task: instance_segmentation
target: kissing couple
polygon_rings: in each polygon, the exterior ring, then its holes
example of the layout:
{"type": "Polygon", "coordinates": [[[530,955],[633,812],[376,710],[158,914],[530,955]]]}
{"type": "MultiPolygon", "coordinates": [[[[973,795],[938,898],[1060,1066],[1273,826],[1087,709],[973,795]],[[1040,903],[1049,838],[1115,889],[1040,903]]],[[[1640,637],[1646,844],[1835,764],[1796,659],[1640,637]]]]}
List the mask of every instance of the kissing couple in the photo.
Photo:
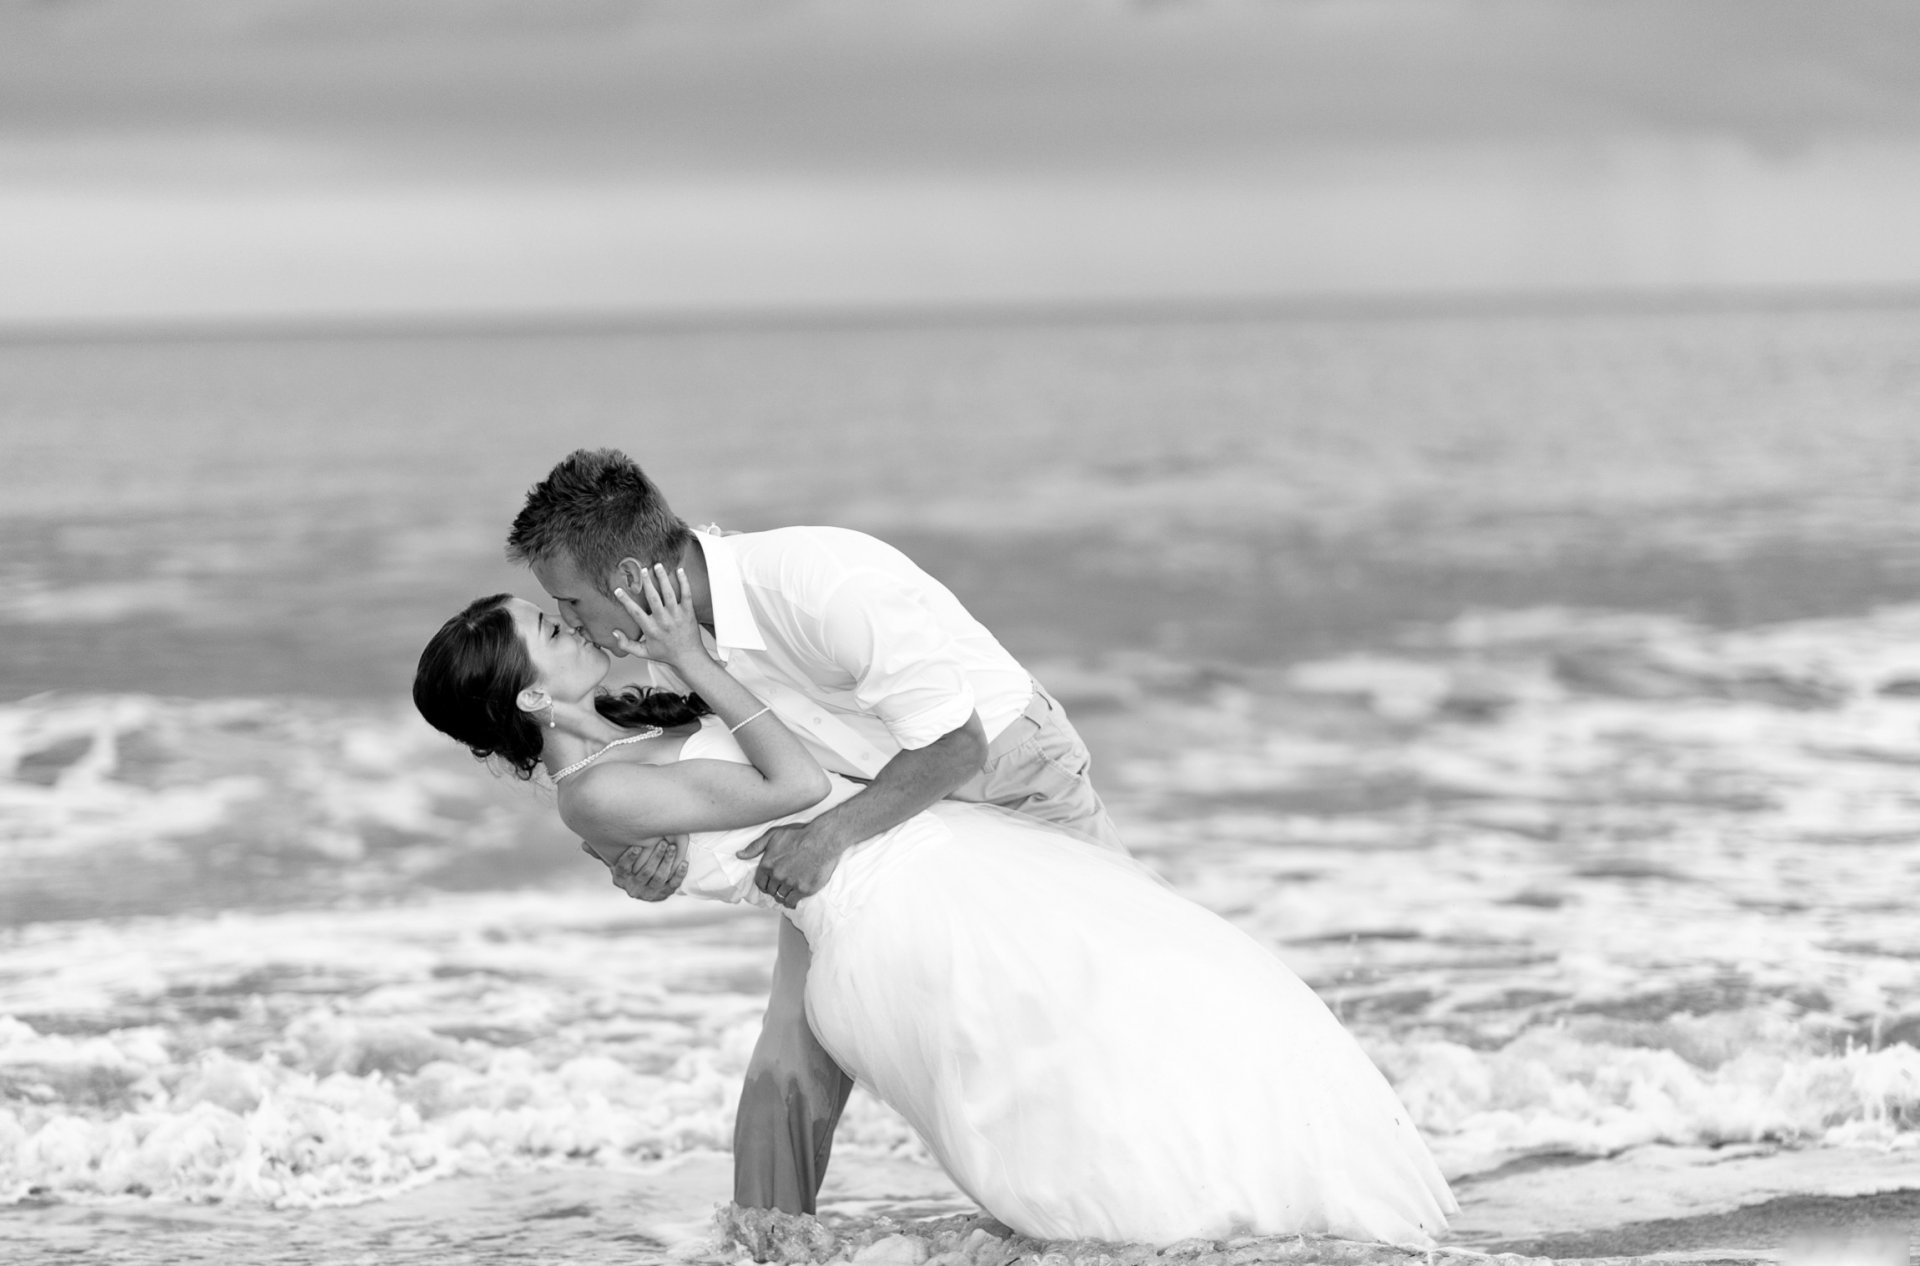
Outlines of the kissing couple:
{"type": "Polygon", "coordinates": [[[736,1204],[812,1213],[837,1122],[855,1081],[900,1112],[959,1188],[1010,1229],[1035,1238],[1147,1242],[1303,1233],[1426,1247],[1457,1206],[1394,1091],[1315,994],[1259,942],[1171,889],[1127,854],[1089,778],[1088,752],[1060,706],[945,587],[888,544],[853,530],[808,526],[735,534],[688,528],[637,464],[615,449],[571,453],[531,490],[508,535],[508,556],[529,566],[555,610],[505,594],[477,599],[435,633],[419,660],[413,699],[427,721],[483,758],[553,780],[560,816],[630,895],[655,901],[673,894],[767,907],[782,920],[770,1005],[746,1074],[734,1135],[736,1204]],[[653,686],[615,691],[605,685],[614,655],[643,657],[653,686]]]}

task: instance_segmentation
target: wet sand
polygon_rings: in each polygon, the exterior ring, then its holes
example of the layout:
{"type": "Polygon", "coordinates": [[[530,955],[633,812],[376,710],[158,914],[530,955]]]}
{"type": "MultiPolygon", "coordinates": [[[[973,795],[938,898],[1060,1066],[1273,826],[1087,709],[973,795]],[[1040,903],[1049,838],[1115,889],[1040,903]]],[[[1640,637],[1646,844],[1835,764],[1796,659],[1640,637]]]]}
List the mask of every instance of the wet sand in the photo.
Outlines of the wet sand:
{"type": "MultiPolygon", "coordinates": [[[[1449,1242],[1488,1252],[1557,1260],[1683,1258],[1688,1260],[1809,1262],[1807,1240],[1828,1244],[1847,1239],[1882,1244],[1895,1237],[1904,1245],[1899,1262],[1918,1246],[1907,1241],[1920,1224],[1920,1155],[1893,1156],[1877,1150],[1796,1152],[1761,1146],[1714,1149],[1649,1147],[1606,1160],[1603,1174],[1592,1161],[1538,1159],[1456,1185],[1463,1212],[1455,1218],[1449,1242]]],[[[1859,1266],[1879,1266],[1880,1258],[1862,1258],[1859,1266]]]]}
{"type": "Polygon", "coordinates": [[[1664,1259],[1683,1254],[1698,1260],[1781,1260],[1812,1263],[1823,1259],[1818,1253],[1849,1254],[1862,1266],[1889,1260],[1905,1262],[1920,1249],[1920,1190],[1903,1191],[1851,1197],[1789,1196],[1719,1214],[1627,1224],[1598,1232],[1498,1244],[1493,1251],[1566,1261],[1593,1258],[1664,1259]]]}

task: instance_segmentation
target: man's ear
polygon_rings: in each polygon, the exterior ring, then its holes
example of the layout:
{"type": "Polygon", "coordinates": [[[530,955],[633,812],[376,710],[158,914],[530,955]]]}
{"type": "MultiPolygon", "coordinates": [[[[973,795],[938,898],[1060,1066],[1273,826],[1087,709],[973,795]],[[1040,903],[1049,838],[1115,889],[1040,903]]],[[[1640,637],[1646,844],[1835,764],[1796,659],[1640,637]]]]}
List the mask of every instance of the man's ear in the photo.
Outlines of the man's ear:
{"type": "Polygon", "coordinates": [[[640,581],[649,569],[634,557],[622,558],[616,569],[615,584],[624,587],[629,595],[637,602],[641,601],[640,581]]]}
{"type": "Polygon", "coordinates": [[[537,713],[551,706],[551,699],[547,692],[537,687],[530,686],[522,690],[516,697],[516,705],[522,711],[528,713],[537,713]]]}

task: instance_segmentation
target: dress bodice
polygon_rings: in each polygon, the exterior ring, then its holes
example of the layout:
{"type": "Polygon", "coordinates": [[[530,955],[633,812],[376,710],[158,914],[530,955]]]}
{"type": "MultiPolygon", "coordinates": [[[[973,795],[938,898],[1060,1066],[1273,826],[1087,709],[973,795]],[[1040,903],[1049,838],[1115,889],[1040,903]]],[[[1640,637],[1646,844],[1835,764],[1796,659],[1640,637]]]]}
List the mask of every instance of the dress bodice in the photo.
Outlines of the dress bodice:
{"type": "MultiPolygon", "coordinates": [[[[768,822],[732,829],[692,833],[688,842],[688,872],[679,891],[685,895],[782,911],[813,943],[827,926],[851,916],[888,873],[905,864],[930,840],[947,836],[955,829],[978,829],[982,817],[1013,818],[1024,824],[1023,829],[1053,832],[1057,829],[987,805],[942,801],[877,834],[846,849],[824,887],[787,910],[753,884],[759,860],[739,858],[736,854],[774,825],[810,820],[853,797],[861,788],[857,783],[829,771],[830,791],[820,802],[801,811],[768,822]]],[[[719,718],[708,715],[683,744],[678,760],[714,759],[743,764],[751,763],[719,718]]],[[[1129,857],[1113,855],[1123,866],[1138,867],[1129,857]]]]}
{"type": "MultiPolygon", "coordinates": [[[[734,903],[745,902],[771,909],[780,909],[778,903],[754,886],[757,860],[738,858],[737,853],[775,824],[810,820],[856,794],[859,786],[837,775],[828,774],[832,786],[826,798],[805,810],[761,824],[732,829],[692,833],[688,843],[688,873],[679,891],[685,895],[734,903]]],[[[715,715],[702,718],[701,728],[685,739],[678,760],[714,759],[740,764],[751,763],[723,723],[715,715]]]]}

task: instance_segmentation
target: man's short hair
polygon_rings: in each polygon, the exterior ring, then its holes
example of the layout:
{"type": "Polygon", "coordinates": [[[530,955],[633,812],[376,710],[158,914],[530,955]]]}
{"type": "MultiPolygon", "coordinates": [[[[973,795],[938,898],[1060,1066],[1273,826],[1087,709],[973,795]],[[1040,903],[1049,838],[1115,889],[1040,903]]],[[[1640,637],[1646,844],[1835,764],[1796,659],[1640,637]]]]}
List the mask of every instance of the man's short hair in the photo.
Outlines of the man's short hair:
{"type": "Polygon", "coordinates": [[[567,556],[603,595],[611,596],[614,572],[623,558],[674,565],[692,538],[688,525],[674,514],[657,487],[633,460],[616,449],[579,450],[567,456],[531,489],[507,536],[506,554],[510,561],[529,565],[567,556]]]}

